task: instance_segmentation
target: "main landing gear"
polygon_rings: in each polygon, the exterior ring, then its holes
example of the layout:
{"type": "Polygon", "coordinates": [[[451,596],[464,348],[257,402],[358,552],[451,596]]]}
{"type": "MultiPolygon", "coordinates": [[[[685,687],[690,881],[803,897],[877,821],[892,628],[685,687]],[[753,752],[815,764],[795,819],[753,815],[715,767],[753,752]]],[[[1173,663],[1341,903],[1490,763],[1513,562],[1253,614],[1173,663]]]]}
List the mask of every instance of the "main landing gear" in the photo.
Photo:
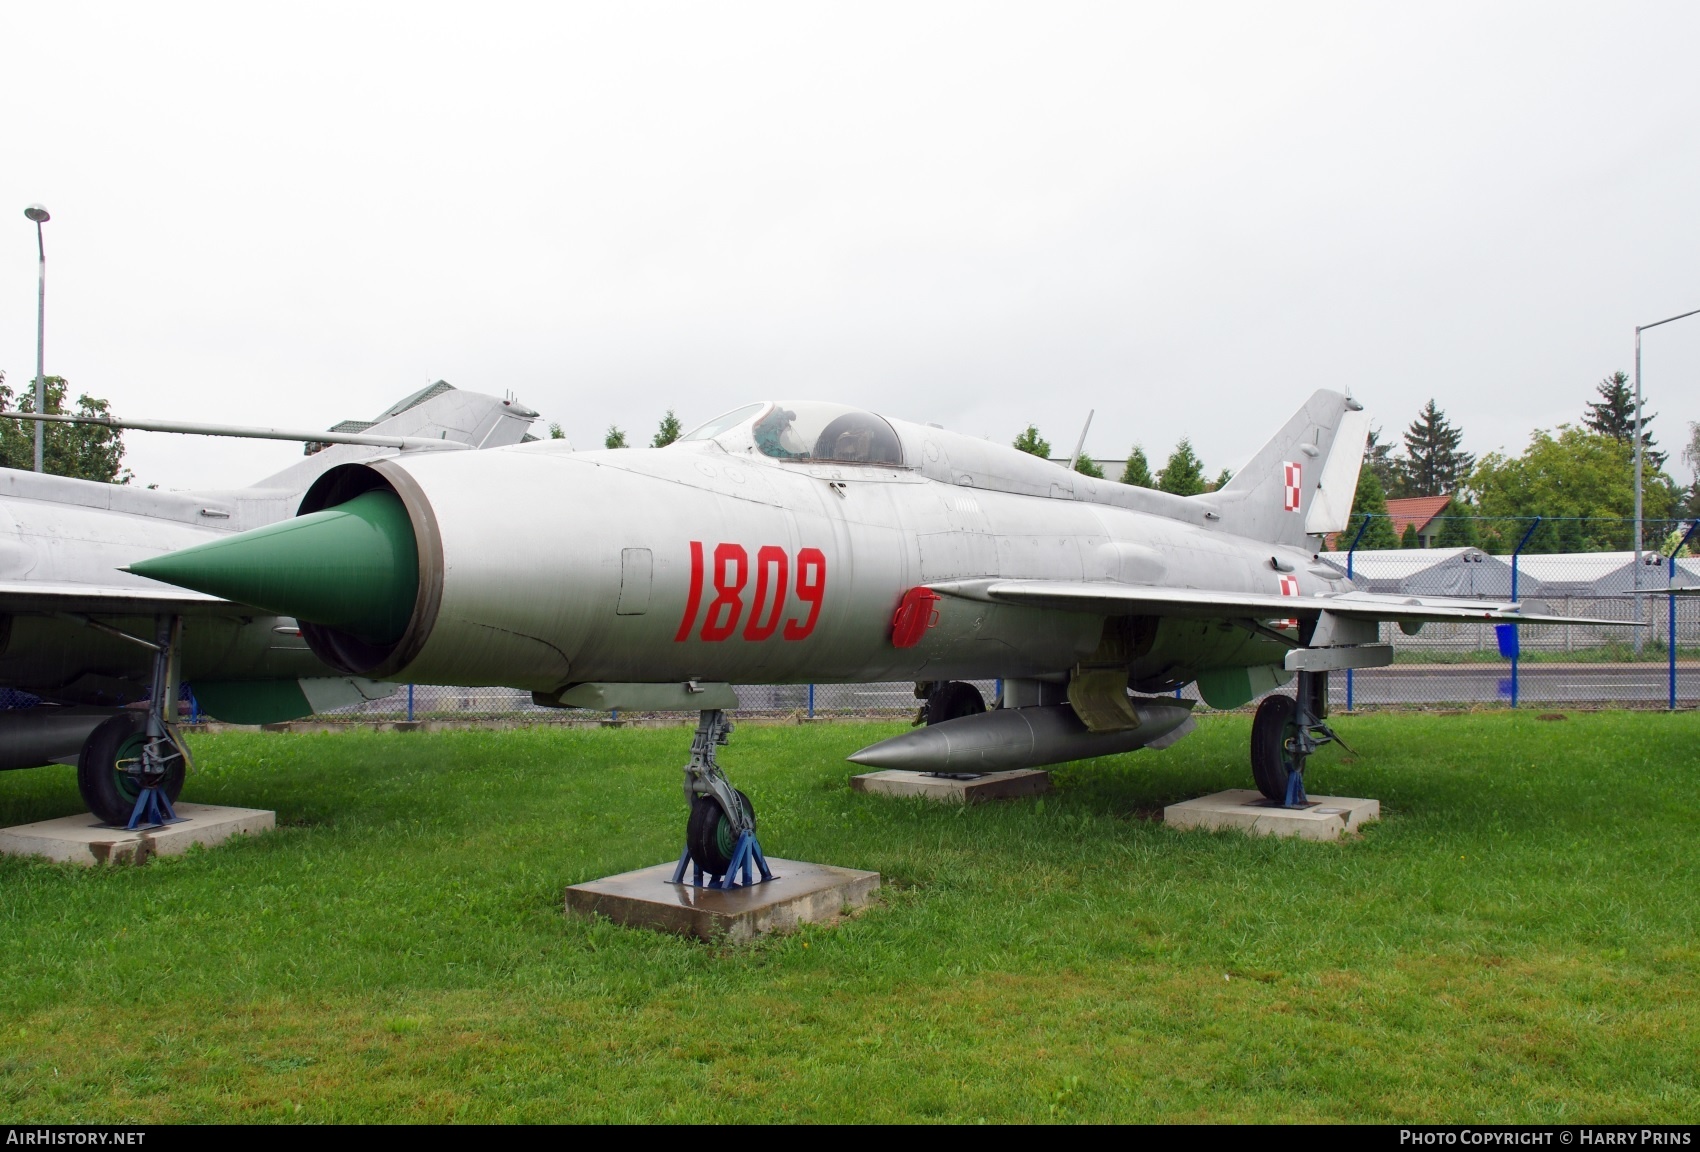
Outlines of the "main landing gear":
{"type": "Polygon", "coordinates": [[[763,882],[773,878],[755,835],[756,817],[747,795],[733,787],[716,760],[716,748],[727,744],[733,727],[722,710],[703,710],[693,739],[690,762],[685,766],[685,794],[690,811],[686,831],[686,845],[671,880],[675,884],[684,883],[687,866],[691,867],[693,885],[702,886],[706,875],[709,887],[726,889],[753,884],[758,869],[763,882]]]}
{"type": "Polygon", "coordinates": [[[916,687],[916,697],[924,700],[912,726],[931,725],[966,716],[981,714],[987,710],[983,696],[975,686],[967,682],[949,681],[945,682],[919,682],[916,687]]]}
{"type": "Polygon", "coordinates": [[[1303,773],[1308,757],[1328,742],[1343,743],[1327,723],[1327,672],[1297,672],[1297,698],[1278,695],[1267,696],[1258,706],[1253,723],[1250,752],[1253,775],[1260,793],[1275,804],[1287,807],[1302,807],[1308,803],[1303,784],[1303,773]]]}
{"type": "Polygon", "coordinates": [[[123,637],[154,650],[150,704],[146,714],[122,713],[103,721],[90,735],[78,756],[78,788],[93,815],[103,823],[132,829],[178,822],[173,803],[180,794],[190,757],[175,725],[178,688],[178,657],[182,633],[181,617],[158,617],[153,643],[122,633],[123,637]]]}

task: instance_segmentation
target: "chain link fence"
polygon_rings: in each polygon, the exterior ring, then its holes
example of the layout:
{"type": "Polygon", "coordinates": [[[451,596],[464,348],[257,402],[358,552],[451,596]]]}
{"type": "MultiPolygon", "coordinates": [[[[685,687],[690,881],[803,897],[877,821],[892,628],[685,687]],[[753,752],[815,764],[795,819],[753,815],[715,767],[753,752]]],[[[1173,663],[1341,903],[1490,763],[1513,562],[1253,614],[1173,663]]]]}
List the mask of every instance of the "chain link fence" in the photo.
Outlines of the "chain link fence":
{"type": "MultiPolygon", "coordinates": [[[[1381,625],[1380,640],[1394,648],[1392,666],[1330,675],[1330,704],[1335,710],[1391,706],[1448,707],[1549,706],[1668,708],[1700,706],[1700,595],[1669,595],[1671,589],[1700,589],[1700,558],[1686,556],[1691,524],[1649,524],[1645,539],[1658,550],[1570,552],[1552,550],[1565,541],[1633,542],[1633,522],[1534,517],[1519,519],[1459,518],[1473,521],[1451,534],[1481,540],[1496,552],[1474,544],[1377,550],[1349,549],[1341,536],[1321,557],[1365,592],[1520,602],[1526,612],[1640,626],[1430,623],[1409,634],[1393,623],[1381,625]]],[[[742,714],[817,718],[912,715],[918,707],[913,682],[736,686],[742,714]]],[[[604,714],[537,707],[527,693],[511,689],[408,686],[391,696],[330,714],[359,718],[427,720],[522,717],[584,720],[604,714]]],[[[990,706],[998,697],[998,681],[974,681],[990,706]]],[[[1361,540],[1374,518],[1356,519],[1352,534],[1361,540]]],[[[1198,699],[1190,685],[1180,696],[1198,699]]]]}

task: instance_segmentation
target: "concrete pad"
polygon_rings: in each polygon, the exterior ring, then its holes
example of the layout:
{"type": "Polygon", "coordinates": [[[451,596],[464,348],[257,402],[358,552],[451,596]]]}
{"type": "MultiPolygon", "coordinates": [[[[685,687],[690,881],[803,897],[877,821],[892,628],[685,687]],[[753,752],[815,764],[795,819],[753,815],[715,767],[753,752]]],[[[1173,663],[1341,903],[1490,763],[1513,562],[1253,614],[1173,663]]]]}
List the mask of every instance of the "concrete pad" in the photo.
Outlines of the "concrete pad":
{"type": "Polygon", "coordinates": [[[767,861],[774,880],[728,891],[671,883],[676,861],[568,887],[565,893],[566,911],[602,915],[623,925],[679,933],[705,940],[723,938],[742,943],[762,934],[790,929],[803,922],[832,922],[845,912],[866,906],[879,886],[879,873],[771,858],[767,861]]]}
{"type": "Polygon", "coordinates": [[[1301,809],[1289,809],[1273,805],[1256,790],[1236,788],[1168,806],[1164,810],[1164,822],[1178,828],[1202,828],[1207,829],[1238,828],[1255,835],[1293,836],[1313,840],[1335,840],[1349,834],[1355,834],[1362,825],[1379,820],[1379,800],[1328,796],[1310,796],[1308,805],[1301,809]]]}
{"type": "Polygon", "coordinates": [[[973,803],[1038,795],[1051,792],[1050,774],[1044,770],[1023,769],[988,773],[969,777],[937,776],[905,770],[886,770],[851,777],[852,790],[871,794],[904,797],[917,796],[948,803],[973,803]]]}
{"type": "Polygon", "coordinates": [[[183,821],[158,828],[129,831],[100,823],[88,813],[0,829],[0,854],[45,857],[53,861],[89,865],[104,863],[142,863],[153,856],[183,855],[194,844],[215,845],[233,837],[271,830],[275,825],[275,813],[271,811],[178,802],[174,808],[183,821]]]}

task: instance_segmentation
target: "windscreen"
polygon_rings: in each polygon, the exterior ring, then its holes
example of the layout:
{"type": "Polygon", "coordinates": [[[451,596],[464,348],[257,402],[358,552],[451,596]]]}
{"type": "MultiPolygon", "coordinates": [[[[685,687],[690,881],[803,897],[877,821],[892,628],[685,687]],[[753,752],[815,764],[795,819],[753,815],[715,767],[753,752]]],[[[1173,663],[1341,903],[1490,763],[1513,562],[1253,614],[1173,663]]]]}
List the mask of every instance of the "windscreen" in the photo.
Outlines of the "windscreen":
{"type": "Polygon", "coordinates": [[[883,419],[871,413],[841,405],[810,402],[774,405],[752,428],[757,449],[766,456],[784,460],[901,465],[903,460],[900,442],[894,430],[883,419]]]}
{"type": "Polygon", "coordinates": [[[693,429],[678,439],[686,442],[712,439],[761,411],[766,405],[759,403],[743,406],[709,421],[693,429]]]}

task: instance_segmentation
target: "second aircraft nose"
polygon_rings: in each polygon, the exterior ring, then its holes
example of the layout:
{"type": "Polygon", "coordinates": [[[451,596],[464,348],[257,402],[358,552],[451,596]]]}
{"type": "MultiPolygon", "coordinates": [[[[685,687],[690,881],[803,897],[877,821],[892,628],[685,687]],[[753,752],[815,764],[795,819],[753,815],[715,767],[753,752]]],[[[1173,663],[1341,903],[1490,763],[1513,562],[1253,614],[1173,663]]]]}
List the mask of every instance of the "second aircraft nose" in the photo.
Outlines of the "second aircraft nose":
{"type": "Polygon", "coordinates": [[[391,644],[402,636],[417,598],[419,579],[417,546],[405,507],[393,491],[370,490],[332,508],[132,564],[126,571],[347,633],[374,644],[391,644]]]}

